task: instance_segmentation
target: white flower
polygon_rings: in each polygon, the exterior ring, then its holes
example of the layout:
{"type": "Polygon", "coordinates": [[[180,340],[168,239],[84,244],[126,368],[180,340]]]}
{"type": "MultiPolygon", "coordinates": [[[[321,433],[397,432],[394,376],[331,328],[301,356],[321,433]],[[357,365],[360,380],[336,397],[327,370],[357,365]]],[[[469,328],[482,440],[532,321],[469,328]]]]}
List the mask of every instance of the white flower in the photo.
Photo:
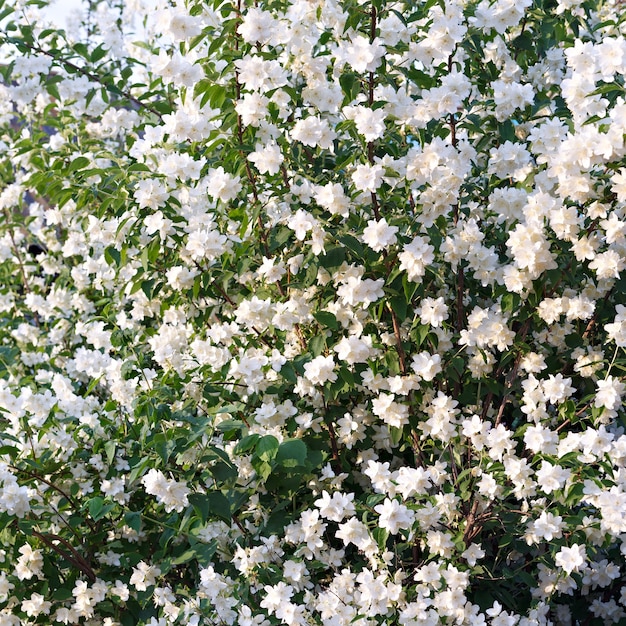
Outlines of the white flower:
{"type": "Polygon", "coordinates": [[[365,106],[359,105],[355,106],[344,107],[343,112],[346,118],[354,121],[357,129],[357,132],[363,136],[367,142],[371,142],[383,136],[385,129],[385,120],[386,114],[384,109],[372,109],[365,106]]]}
{"type": "Polygon", "coordinates": [[[372,540],[365,525],[355,517],[353,517],[341,524],[340,524],[335,535],[336,538],[342,540],[345,546],[351,543],[362,549],[371,544],[372,540]]]}
{"type": "Polygon", "coordinates": [[[400,270],[407,272],[407,276],[410,281],[416,282],[425,274],[426,268],[433,263],[435,250],[425,237],[417,236],[410,243],[405,245],[403,251],[399,254],[400,266],[400,270]]]}
{"type": "Polygon", "coordinates": [[[486,554],[479,544],[472,543],[461,555],[467,562],[471,567],[475,566],[477,561],[483,558],[486,554]]]}
{"type": "Polygon", "coordinates": [[[294,231],[296,238],[300,241],[304,240],[308,232],[314,229],[318,223],[316,219],[309,213],[299,208],[287,221],[287,226],[294,231]]]}
{"type": "Polygon", "coordinates": [[[449,316],[448,308],[443,297],[434,298],[426,297],[421,300],[419,307],[415,310],[416,314],[420,316],[422,324],[429,324],[434,327],[439,327],[449,316]]]}
{"type": "Polygon", "coordinates": [[[539,487],[544,493],[549,494],[558,489],[562,489],[571,474],[571,470],[563,468],[558,465],[554,465],[544,460],[540,468],[536,473],[536,480],[539,487]]]}
{"type": "Polygon", "coordinates": [[[227,202],[234,199],[242,188],[239,176],[233,176],[225,171],[223,167],[219,166],[218,168],[210,170],[207,175],[207,192],[211,197],[227,202]]]}
{"type": "Polygon", "coordinates": [[[385,51],[378,38],[371,42],[367,38],[362,35],[356,35],[345,48],[345,58],[349,64],[355,71],[360,73],[367,72],[372,72],[376,70],[385,51]]]}
{"type": "Polygon", "coordinates": [[[337,290],[337,295],[349,305],[354,306],[360,304],[367,306],[372,303],[383,297],[384,293],[383,289],[384,283],[384,279],[363,279],[359,276],[349,276],[341,285],[337,290]]]}
{"type": "Polygon", "coordinates": [[[617,411],[622,405],[622,397],[626,390],[626,385],[616,378],[612,376],[607,376],[606,380],[599,380],[597,383],[597,392],[594,402],[594,406],[598,408],[604,407],[613,412],[617,411]]]}
{"type": "Polygon", "coordinates": [[[275,612],[284,604],[288,602],[294,593],[294,588],[281,581],[274,585],[265,585],[263,589],[263,598],[260,603],[261,607],[266,609],[271,613],[275,612]]]}
{"type": "Polygon", "coordinates": [[[392,534],[396,534],[402,529],[406,529],[410,528],[415,518],[413,512],[404,505],[395,500],[387,499],[382,503],[373,508],[380,516],[378,522],[379,527],[387,530],[392,534]]]}
{"type": "Polygon", "coordinates": [[[16,586],[8,580],[6,572],[2,571],[0,574],[0,602],[6,602],[8,598],[10,593],[16,586]]]}
{"type": "Polygon", "coordinates": [[[340,492],[334,492],[332,496],[325,490],[322,493],[322,497],[313,503],[320,509],[320,515],[332,521],[341,522],[345,517],[349,517],[355,515],[355,508],[353,503],[354,493],[344,494],[340,492]]]}
{"type": "Polygon", "coordinates": [[[442,372],[441,363],[441,356],[438,354],[431,354],[424,351],[413,356],[412,368],[418,377],[426,381],[432,381],[438,373],[442,372]]]}
{"type": "Polygon", "coordinates": [[[613,184],[611,190],[617,195],[618,201],[622,202],[626,202],[626,168],[620,168],[619,172],[615,173],[610,179],[613,184]]]}
{"type": "Polygon", "coordinates": [[[555,564],[564,570],[568,575],[574,572],[578,572],[585,565],[587,556],[586,553],[586,549],[584,545],[574,544],[570,547],[563,547],[557,554],[555,560],[555,564]]]}
{"type": "Polygon", "coordinates": [[[291,131],[291,136],[293,140],[298,141],[307,146],[314,147],[318,146],[323,149],[330,149],[337,134],[330,128],[328,121],[317,116],[311,116],[304,119],[298,120],[291,131]]]}
{"type": "Polygon", "coordinates": [[[373,355],[374,351],[372,347],[372,341],[371,337],[360,338],[353,336],[343,337],[338,344],[334,346],[334,350],[337,354],[339,360],[345,361],[351,365],[358,363],[366,363],[369,358],[373,355]]]}
{"type": "Polygon", "coordinates": [[[319,205],[327,210],[332,214],[336,214],[348,218],[350,205],[350,199],[345,193],[341,184],[328,182],[326,185],[316,187],[315,196],[315,200],[319,205]]]}
{"type": "Polygon", "coordinates": [[[626,347],[626,306],[619,304],[616,307],[617,314],[613,323],[606,324],[605,327],[609,340],[614,341],[618,347],[626,347]]]}
{"type": "Polygon", "coordinates": [[[494,347],[502,352],[512,344],[515,338],[515,333],[506,326],[507,320],[498,307],[495,305],[488,309],[483,309],[477,306],[468,314],[467,325],[467,329],[462,329],[459,344],[477,348],[494,347]]]}
{"type": "Polygon", "coordinates": [[[168,11],[168,15],[164,16],[167,29],[174,40],[181,41],[200,35],[202,31],[200,18],[189,15],[182,11],[173,13],[168,11]]]}
{"type": "Polygon", "coordinates": [[[315,385],[321,385],[327,382],[333,382],[337,380],[337,374],[333,371],[335,364],[332,354],[325,357],[321,355],[304,365],[304,377],[315,385]]]}
{"type": "Polygon", "coordinates": [[[363,164],[357,165],[351,177],[354,184],[357,190],[365,192],[374,192],[379,188],[383,181],[384,167],[379,163],[373,164],[375,165],[363,164]]]}
{"type": "Polygon", "coordinates": [[[237,29],[239,34],[246,43],[264,43],[271,38],[273,31],[276,27],[276,21],[271,13],[255,7],[251,7],[247,11],[237,29]]]}
{"type": "Polygon", "coordinates": [[[264,146],[257,145],[256,150],[248,155],[248,159],[256,166],[260,173],[273,175],[279,172],[283,160],[283,156],[280,148],[275,142],[271,142],[264,146]]]}
{"type": "Polygon", "coordinates": [[[372,412],[383,420],[387,424],[394,427],[399,428],[408,423],[408,406],[398,403],[394,401],[395,396],[392,394],[381,393],[378,397],[372,400],[372,412]]]}
{"type": "Polygon", "coordinates": [[[6,512],[10,515],[14,515],[20,518],[24,517],[30,510],[29,493],[28,488],[24,486],[20,486],[14,478],[6,478],[0,490],[0,511],[6,512]]]}
{"type": "Polygon", "coordinates": [[[589,268],[595,271],[598,279],[619,278],[620,274],[626,266],[626,262],[623,256],[615,250],[610,249],[604,252],[596,254],[594,258],[589,264],[589,268]]]}
{"type": "Polygon", "coordinates": [[[46,601],[43,595],[36,593],[32,593],[30,599],[22,601],[21,608],[29,617],[36,617],[42,613],[48,615],[50,612],[52,605],[50,601],[46,601]]]}
{"type": "Polygon", "coordinates": [[[548,542],[562,537],[562,532],[565,526],[562,517],[553,514],[547,511],[543,511],[537,520],[529,522],[528,527],[528,534],[527,543],[538,543],[543,540],[548,542]]]}
{"type": "Polygon", "coordinates": [[[542,389],[545,396],[548,401],[555,404],[565,401],[569,397],[575,392],[575,388],[571,386],[572,380],[571,378],[564,378],[562,374],[558,374],[549,376],[548,380],[542,381],[542,389]]]}
{"type": "Polygon", "coordinates": [[[396,243],[396,234],[399,229],[395,226],[390,226],[384,217],[378,221],[374,220],[369,220],[367,226],[363,232],[362,238],[365,243],[376,252],[379,252],[386,249],[390,246],[396,243]]]}
{"type": "Polygon", "coordinates": [[[156,584],[156,578],[162,574],[160,570],[157,566],[150,565],[143,561],[140,561],[137,566],[133,568],[133,574],[132,574],[129,582],[139,591],[145,591],[150,586],[156,584]]]}
{"type": "Polygon", "coordinates": [[[164,504],[166,512],[170,512],[174,510],[181,513],[189,504],[188,497],[190,490],[185,483],[178,482],[174,480],[167,479],[161,471],[153,468],[143,477],[141,481],[145,488],[147,493],[156,497],[158,502],[164,504]]]}

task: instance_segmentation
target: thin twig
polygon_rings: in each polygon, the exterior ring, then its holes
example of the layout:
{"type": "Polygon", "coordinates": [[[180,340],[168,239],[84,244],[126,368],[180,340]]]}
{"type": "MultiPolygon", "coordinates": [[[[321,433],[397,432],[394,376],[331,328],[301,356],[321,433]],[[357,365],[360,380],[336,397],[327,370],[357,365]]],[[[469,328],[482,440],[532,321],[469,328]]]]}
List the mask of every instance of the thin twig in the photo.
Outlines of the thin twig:
{"type": "MultiPolygon", "coordinates": [[[[37,473],[22,469],[13,465],[8,465],[9,468],[19,473],[25,474],[36,480],[44,483],[64,497],[69,503],[75,511],[79,511],[80,507],[78,502],[74,500],[71,496],[62,489],[53,483],[37,473]]],[[[96,532],[96,527],[92,524],[88,518],[84,519],[92,531],[92,532],[96,532]]]]}
{"type": "Polygon", "coordinates": [[[396,349],[398,354],[401,374],[405,375],[407,371],[406,358],[406,354],[402,342],[400,324],[396,313],[391,304],[387,303],[388,308],[391,313],[394,333],[396,344],[396,349]]]}
{"type": "MultiPolygon", "coordinates": [[[[83,76],[107,89],[112,86],[103,81],[102,77],[68,60],[63,58],[51,51],[47,50],[23,40],[17,40],[13,38],[6,38],[7,41],[15,44],[22,45],[26,47],[33,52],[42,54],[52,59],[61,64],[67,69],[71,70],[83,76]]],[[[163,118],[161,113],[150,105],[140,100],[128,92],[123,90],[116,86],[116,88],[122,96],[137,106],[143,108],[156,116],[162,122],[163,118]]]]}
{"type": "Polygon", "coordinates": [[[89,564],[84,558],[71,544],[61,537],[57,535],[48,534],[44,534],[32,529],[32,534],[38,538],[44,543],[74,566],[87,575],[91,582],[96,582],[96,577],[95,573],[89,564]],[[59,547],[54,541],[59,541],[70,551],[69,553],[59,547]]]}

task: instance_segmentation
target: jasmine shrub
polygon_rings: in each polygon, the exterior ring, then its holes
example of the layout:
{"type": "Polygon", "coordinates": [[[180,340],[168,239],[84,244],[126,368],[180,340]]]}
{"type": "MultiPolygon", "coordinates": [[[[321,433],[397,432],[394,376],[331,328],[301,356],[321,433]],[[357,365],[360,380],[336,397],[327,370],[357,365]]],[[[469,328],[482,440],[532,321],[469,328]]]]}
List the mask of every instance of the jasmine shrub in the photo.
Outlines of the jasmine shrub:
{"type": "Polygon", "coordinates": [[[252,625],[376,626],[611,624],[626,620],[626,438],[624,424],[626,321],[626,100],[626,29],[619,4],[572,0],[396,0],[258,0],[88,2],[64,31],[49,23],[43,0],[0,1],[0,147],[0,625],[83,624],[91,626],[252,625]]]}

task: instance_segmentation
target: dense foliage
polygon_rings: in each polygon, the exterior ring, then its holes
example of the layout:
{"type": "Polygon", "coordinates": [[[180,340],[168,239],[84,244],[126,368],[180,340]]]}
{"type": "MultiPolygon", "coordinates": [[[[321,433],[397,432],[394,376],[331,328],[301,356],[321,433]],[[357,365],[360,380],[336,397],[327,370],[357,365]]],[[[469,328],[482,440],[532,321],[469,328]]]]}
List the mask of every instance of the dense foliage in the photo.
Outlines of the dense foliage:
{"type": "Polygon", "coordinates": [[[258,0],[86,2],[84,14],[62,31],[40,13],[44,0],[0,1],[0,424],[0,626],[61,623],[109,626],[196,624],[366,626],[609,624],[626,620],[626,439],[624,418],[626,323],[626,29],[619,5],[577,0],[258,0]]]}

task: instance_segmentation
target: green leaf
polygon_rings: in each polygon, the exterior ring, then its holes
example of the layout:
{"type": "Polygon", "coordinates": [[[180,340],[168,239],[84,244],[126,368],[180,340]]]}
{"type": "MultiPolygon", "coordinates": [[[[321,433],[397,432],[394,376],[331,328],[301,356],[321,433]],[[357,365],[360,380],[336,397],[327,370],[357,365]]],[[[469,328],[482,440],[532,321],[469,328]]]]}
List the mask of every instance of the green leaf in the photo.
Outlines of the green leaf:
{"type": "Polygon", "coordinates": [[[116,248],[112,246],[108,246],[104,252],[104,256],[107,263],[112,266],[114,265],[119,267],[121,262],[121,254],[116,248]]]}
{"type": "Polygon", "coordinates": [[[255,445],[260,438],[260,434],[251,434],[243,437],[235,447],[232,454],[239,455],[244,454],[250,450],[255,447],[255,445]]]}
{"type": "Polygon", "coordinates": [[[216,539],[212,539],[209,543],[193,542],[193,548],[195,552],[195,557],[199,565],[206,568],[212,561],[215,553],[217,549],[218,543],[216,539]]]}
{"type": "Polygon", "coordinates": [[[401,321],[405,319],[407,315],[407,301],[404,297],[400,296],[395,296],[389,299],[392,310],[399,316],[401,321]]]}
{"type": "Polygon", "coordinates": [[[322,354],[326,347],[326,337],[322,334],[317,334],[309,343],[309,348],[311,353],[316,357],[322,354]]]}
{"type": "Polygon", "coordinates": [[[108,51],[104,46],[104,44],[100,44],[98,47],[93,50],[90,56],[91,63],[95,63],[105,57],[108,51]]]}
{"type": "Polygon", "coordinates": [[[171,439],[166,433],[158,433],[153,437],[152,446],[160,456],[164,463],[167,463],[170,457],[176,449],[176,441],[171,439]]]}
{"type": "Polygon", "coordinates": [[[278,439],[272,435],[266,435],[261,437],[257,443],[255,453],[258,458],[266,462],[271,462],[276,456],[278,451],[279,445],[278,439]]]}
{"type": "Polygon", "coordinates": [[[295,385],[297,382],[297,374],[293,364],[291,363],[285,363],[280,370],[280,374],[289,382],[295,385]]]}
{"type": "Polygon", "coordinates": [[[133,163],[127,167],[126,170],[128,172],[150,172],[151,170],[146,164],[142,163],[133,163]]]}
{"type": "Polygon", "coordinates": [[[323,328],[326,328],[332,330],[338,330],[339,326],[337,319],[335,315],[329,312],[325,311],[319,311],[313,314],[313,316],[323,328]]]}
{"type": "Polygon", "coordinates": [[[172,565],[179,565],[190,561],[196,558],[196,550],[192,548],[187,550],[180,555],[176,557],[171,561],[172,565]]]}
{"type": "Polygon", "coordinates": [[[141,529],[141,512],[129,512],[124,515],[124,521],[127,526],[136,532],[139,533],[141,529]]]}
{"type": "Polygon", "coordinates": [[[238,477],[238,468],[231,463],[220,462],[222,463],[217,463],[211,467],[210,472],[218,483],[225,483],[234,482],[238,477]]]}
{"type": "Polygon", "coordinates": [[[140,287],[148,299],[151,299],[156,281],[154,278],[153,279],[141,281],[140,287]]]}
{"type": "Polygon", "coordinates": [[[191,494],[188,498],[194,509],[201,516],[203,523],[214,517],[221,519],[230,524],[232,520],[231,519],[230,505],[226,497],[220,491],[215,491],[204,494],[198,493],[191,494]]]}
{"type": "MultiPolygon", "coordinates": [[[[241,430],[246,425],[240,420],[229,419],[221,421],[218,425],[217,423],[216,429],[222,432],[226,432],[235,431],[241,430]]],[[[228,407],[221,407],[219,413],[228,412],[228,407]]]]}
{"type": "Polygon", "coordinates": [[[74,43],[73,48],[78,54],[86,59],[90,57],[88,48],[84,43],[78,42],[80,43],[74,43]]]}
{"type": "Polygon", "coordinates": [[[307,456],[307,448],[303,441],[298,439],[284,440],[279,446],[276,458],[277,464],[287,467],[301,466],[305,465],[307,456]]]}
{"type": "Polygon", "coordinates": [[[346,255],[344,247],[335,247],[330,249],[323,255],[319,257],[319,261],[321,266],[327,269],[337,267],[341,265],[346,259],[346,255]]]}
{"type": "Polygon", "coordinates": [[[372,535],[378,546],[382,553],[386,550],[386,546],[389,535],[389,530],[378,527],[372,530],[372,535]]]}
{"type": "Polygon", "coordinates": [[[271,253],[278,249],[283,247],[292,235],[292,230],[284,226],[277,229],[272,229],[269,239],[269,249],[271,253]]]}
{"type": "Polygon", "coordinates": [[[92,162],[88,158],[83,156],[79,156],[73,160],[70,164],[68,168],[68,174],[84,168],[88,166],[92,162]]]}
{"type": "Polygon", "coordinates": [[[111,510],[115,508],[116,504],[105,504],[103,498],[99,497],[93,497],[89,502],[88,508],[90,517],[96,522],[106,516],[111,510]]]}
{"type": "Polygon", "coordinates": [[[338,240],[349,250],[354,253],[356,257],[361,258],[364,256],[365,252],[363,245],[353,236],[349,234],[345,234],[338,237],[338,240]]]}
{"type": "Polygon", "coordinates": [[[104,502],[103,498],[99,497],[94,497],[89,501],[88,508],[90,517],[95,521],[97,521],[104,506],[104,502]]]}
{"type": "Polygon", "coordinates": [[[116,441],[112,439],[108,439],[104,444],[104,448],[107,460],[110,466],[112,464],[115,458],[116,450],[116,441]]]}
{"type": "Polygon", "coordinates": [[[252,463],[253,467],[257,475],[262,482],[266,481],[272,472],[272,466],[270,463],[257,459],[256,462],[253,458],[252,463]]]}

